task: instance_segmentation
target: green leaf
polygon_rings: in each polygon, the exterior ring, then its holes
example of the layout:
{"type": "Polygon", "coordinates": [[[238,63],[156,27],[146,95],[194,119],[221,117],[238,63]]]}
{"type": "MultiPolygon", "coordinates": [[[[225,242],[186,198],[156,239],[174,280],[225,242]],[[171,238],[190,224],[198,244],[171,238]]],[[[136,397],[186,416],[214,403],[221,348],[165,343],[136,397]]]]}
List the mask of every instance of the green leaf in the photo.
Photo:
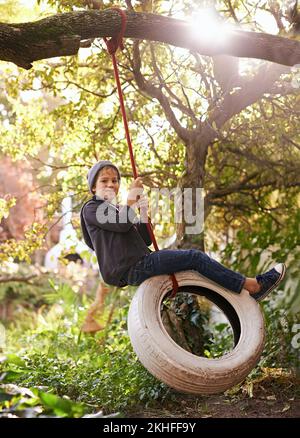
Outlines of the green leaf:
{"type": "Polygon", "coordinates": [[[14,354],[7,354],[6,357],[6,363],[14,364],[22,368],[26,368],[26,364],[25,361],[18,356],[14,354]]]}
{"type": "Polygon", "coordinates": [[[215,329],[219,332],[221,332],[228,327],[228,324],[226,323],[222,323],[215,325],[215,329]]]}
{"type": "Polygon", "coordinates": [[[53,394],[41,392],[39,392],[39,396],[44,406],[53,411],[56,415],[64,417],[78,417],[83,415],[84,411],[84,407],[80,404],[74,402],[70,400],[61,398],[53,394]]]}
{"type": "Polygon", "coordinates": [[[22,370],[13,370],[15,371],[10,370],[5,372],[1,375],[0,379],[3,383],[7,383],[14,382],[23,375],[27,373],[28,373],[28,371],[22,370]]]}
{"type": "Polygon", "coordinates": [[[14,396],[15,395],[9,394],[7,393],[2,390],[0,390],[0,403],[6,401],[10,401],[14,396]]]}

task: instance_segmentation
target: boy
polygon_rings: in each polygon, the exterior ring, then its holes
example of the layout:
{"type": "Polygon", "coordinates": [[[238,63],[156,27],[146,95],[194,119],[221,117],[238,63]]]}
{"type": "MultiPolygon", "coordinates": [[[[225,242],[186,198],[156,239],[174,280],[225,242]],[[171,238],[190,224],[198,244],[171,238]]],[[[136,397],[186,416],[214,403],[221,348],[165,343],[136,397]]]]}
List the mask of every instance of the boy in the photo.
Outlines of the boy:
{"type": "Polygon", "coordinates": [[[232,291],[239,294],[244,287],[257,302],[263,299],[278,286],[283,279],[286,271],[285,265],[280,263],[270,270],[253,278],[249,278],[227,268],[211,258],[200,250],[161,250],[153,252],[148,248],[152,243],[146,225],[148,214],[148,204],[143,192],[142,178],[138,178],[133,181],[129,191],[126,205],[121,207],[113,204],[119,191],[121,176],[118,168],[112,162],[104,160],[95,164],[89,171],[87,176],[89,188],[94,197],[83,205],[80,214],[83,236],[87,245],[96,252],[100,271],[105,282],[109,284],[121,287],[128,285],[138,285],[148,278],[157,275],[174,273],[185,270],[195,270],[207,278],[232,291]],[[140,221],[132,207],[140,207],[140,221]]]}

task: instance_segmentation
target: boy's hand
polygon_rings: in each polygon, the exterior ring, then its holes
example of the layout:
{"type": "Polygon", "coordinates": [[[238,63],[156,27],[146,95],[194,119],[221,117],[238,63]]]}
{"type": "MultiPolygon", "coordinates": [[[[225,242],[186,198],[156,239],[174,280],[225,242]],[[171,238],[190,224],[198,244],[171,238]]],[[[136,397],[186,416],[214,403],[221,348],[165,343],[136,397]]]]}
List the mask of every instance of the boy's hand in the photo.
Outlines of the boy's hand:
{"type": "Polygon", "coordinates": [[[127,205],[131,206],[135,204],[139,198],[139,197],[143,195],[143,191],[144,189],[141,176],[132,181],[129,191],[127,201],[127,205]]]}
{"type": "Polygon", "coordinates": [[[140,208],[140,213],[141,221],[144,222],[148,222],[148,210],[149,208],[148,199],[147,195],[142,194],[137,202],[137,207],[140,208]]]}
{"type": "Polygon", "coordinates": [[[143,178],[139,177],[135,179],[134,179],[131,184],[129,191],[129,194],[131,190],[140,189],[142,193],[144,189],[142,179],[143,178]]]}

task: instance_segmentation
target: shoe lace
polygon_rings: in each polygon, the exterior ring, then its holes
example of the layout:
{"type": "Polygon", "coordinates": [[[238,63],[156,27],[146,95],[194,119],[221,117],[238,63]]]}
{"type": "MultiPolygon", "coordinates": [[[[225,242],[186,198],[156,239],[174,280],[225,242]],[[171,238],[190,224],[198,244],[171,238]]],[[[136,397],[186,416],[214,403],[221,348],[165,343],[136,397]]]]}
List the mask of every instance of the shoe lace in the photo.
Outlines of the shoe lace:
{"type": "Polygon", "coordinates": [[[270,284],[270,282],[274,282],[276,280],[279,275],[279,272],[278,274],[274,268],[265,273],[257,276],[256,278],[259,284],[263,285],[270,284]],[[277,273],[278,275],[276,275],[277,273]]]}

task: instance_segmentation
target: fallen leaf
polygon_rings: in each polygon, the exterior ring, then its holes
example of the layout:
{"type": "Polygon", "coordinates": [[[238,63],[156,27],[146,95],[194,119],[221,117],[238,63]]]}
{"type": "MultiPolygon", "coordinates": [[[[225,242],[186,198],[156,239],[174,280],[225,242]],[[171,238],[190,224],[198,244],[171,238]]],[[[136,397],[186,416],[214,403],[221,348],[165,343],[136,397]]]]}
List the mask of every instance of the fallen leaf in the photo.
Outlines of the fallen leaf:
{"type": "Polygon", "coordinates": [[[283,412],[281,413],[285,412],[290,409],[290,405],[289,404],[285,404],[285,405],[281,412],[283,412]]]}

